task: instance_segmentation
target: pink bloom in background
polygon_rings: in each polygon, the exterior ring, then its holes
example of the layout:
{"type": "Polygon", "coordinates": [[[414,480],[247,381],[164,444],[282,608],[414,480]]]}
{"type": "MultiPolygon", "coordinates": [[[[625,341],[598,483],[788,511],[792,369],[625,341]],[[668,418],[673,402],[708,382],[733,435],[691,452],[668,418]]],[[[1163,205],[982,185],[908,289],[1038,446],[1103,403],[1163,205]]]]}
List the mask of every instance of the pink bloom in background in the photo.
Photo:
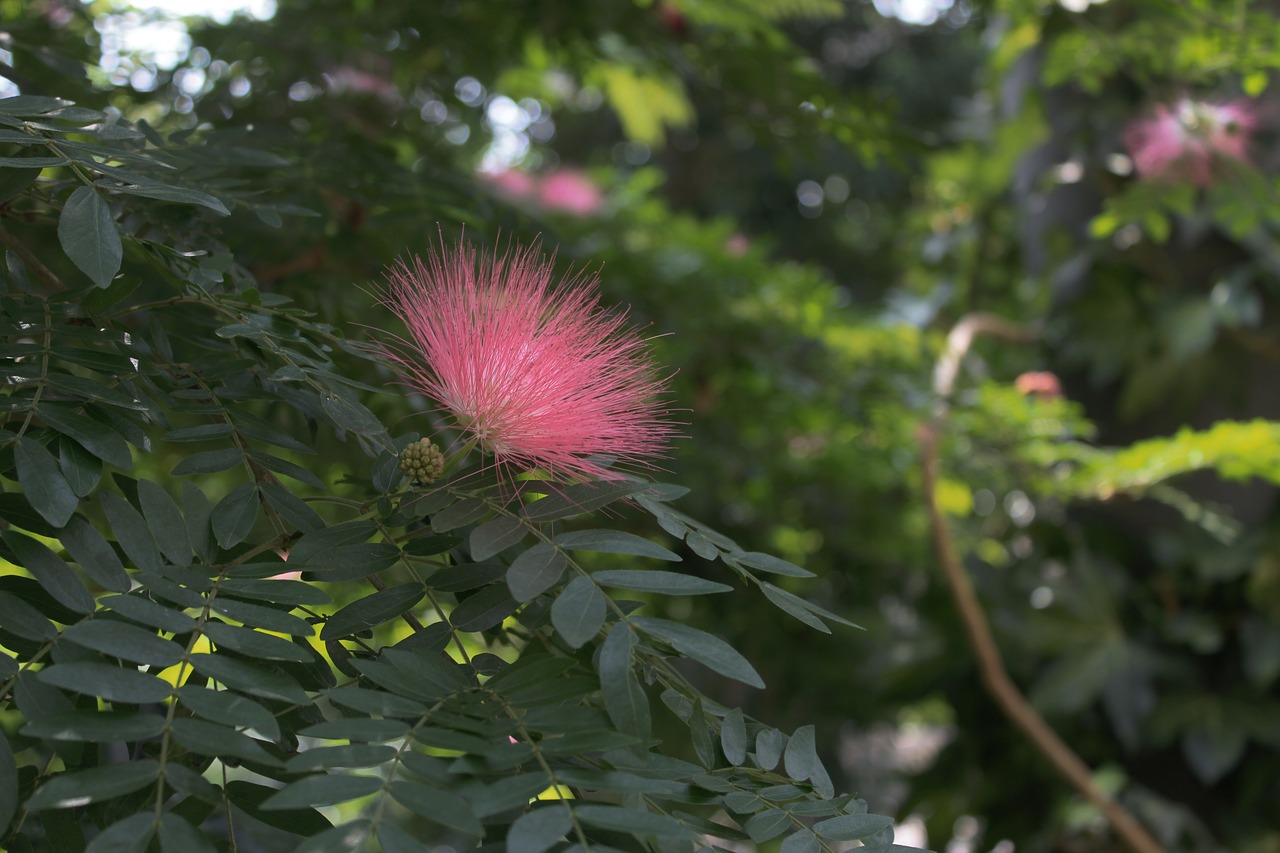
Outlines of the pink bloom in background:
{"type": "Polygon", "coordinates": [[[482,173],[482,177],[498,193],[517,199],[526,199],[534,195],[536,191],[536,182],[535,177],[526,172],[514,169],[508,169],[498,172],[488,172],[482,173]]]}
{"type": "Polygon", "coordinates": [[[534,247],[510,249],[503,257],[478,256],[474,248],[461,243],[392,268],[380,300],[407,324],[409,338],[383,350],[412,387],[438,402],[491,453],[500,468],[540,469],[563,480],[617,477],[589,456],[608,455],[624,466],[650,467],[649,459],[662,455],[675,430],[657,397],[666,388],[649,361],[645,341],[626,327],[625,314],[606,313],[597,303],[597,277],[582,275],[553,284],[553,263],[534,247]]]}
{"type": "Polygon", "coordinates": [[[580,216],[586,216],[595,212],[602,206],[604,199],[603,193],[587,176],[580,172],[568,169],[561,169],[543,178],[538,188],[538,200],[544,208],[580,216]]]}
{"type": "Polygon", "coordinates": [[[728,254],[733,257],[740,257],[745,256],[751,245],[750,240],[745,234],[737,233],[730,237],[726,242],[725,249],[728,254]]]}
{"type": "Polygon", "coordinates": [[[1015,388],[1021,393],[1028,396],[1032,395],[1047,399],[1054,399],[1062,396],[1062,388],[1058,378],[1053,372],[1038,371],[1024,373],[1018,376],[1015,381],[1015,388]]]}
{"type": "Polygon", "coordinates": [[[1184,98],[1171,105],[1163,104],[1157,106],[1150,117],[1133,122],[1125,132],[1125,142],[1139,175],[1144,178],[1182,177],[1201,187],[1208,186],[1214,179],[1215,165],[1222,160],[1248,162],[1248,142],[1257,125],[1257,114],[1252,104],[1245,99],[1218,104],[1184,98]]]}

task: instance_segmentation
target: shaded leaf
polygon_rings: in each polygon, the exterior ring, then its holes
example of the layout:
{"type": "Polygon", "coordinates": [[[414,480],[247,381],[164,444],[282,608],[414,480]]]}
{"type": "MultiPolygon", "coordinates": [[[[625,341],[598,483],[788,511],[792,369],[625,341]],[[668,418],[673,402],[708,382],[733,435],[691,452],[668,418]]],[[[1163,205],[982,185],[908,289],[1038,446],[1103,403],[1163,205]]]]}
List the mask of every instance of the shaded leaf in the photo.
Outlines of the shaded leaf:
{"type": "Polygon", "coordinates": [[[149,480],[140,480],[138,484],[138,496],[144,516],[155,542],[165,556],[175,565],[188,565],[191,561],[192,547],[185,523],[178,505],[164,489],[149,480]]]}
{"type": "Polygon", "coordinates": [[[722,640],[698,629],[665,620],[648,617],[632,617],[633,623],[643,631],[667,643],[679,653],[699,662],[716,672],[758,688],[764,688],[764,683],[757,672],[743,656],[722,640]]]}
{"type": "Polygon", "coordinates": [[[4,542],[13,552],[17,562],[29,571],[43,589],[59,603],[71,610],[81,613],[88,613],[94,611],[95,603],[81,579],[68,565],[50,549],[39,541],[11,530],[5,530],[1,535],[4,542]]]}
{"type": "Polygon", "coordinates": [[[580,648],[593,638],[604,624],[606,613],[606,603],[604,595],[588,577],[577,577],[566,586],[556,599],[551,608],[552,623],[556,631],[564,641],[574,649],[580,648]]]}
{"type": "Polygon", "coordinates": [[[555,844],[572,829],[573,822],[567,807],[559,803],[550,806],[536,809],[520,817],[511,825],[506,838],[506,853],[543,853],[555,844]]]}
{"type": "Polygon", "coordinates": [[[59,218],[58,235],[63,249],[72,262],[100,288],[106,288],[120,268],[123,253],[120,235],[107,204],[95,190],[89,187],[81,186],[74,191],[66,202],[59,218]]]}
{"type": "Polygon", "coordinates": [[[261,807],[265,810],[275,810],[334,805],[369,795],[381,789],[384,783],[381,778],[373,776],[360,776],[319,774],[306,777],[288,785],[263,801],[261,807]]]}
{"type": "Polygon", "coordinates": [[[557,545],[566,550],[582,550],[594,552],[623,554],[648,557],[668,561],[681,561],[680,557],[667,549],[639,536],[625,532],[605,529],[594,529],[561,534],[555,540],[557,545]]]}
{"type": "Polygon", "coordinates": [[[396,618],[413,608],[426,594],[426,589],[421,583],[408,583],[379,591],[345,606],[331,616],[322,629],[320,635],[322,640],[337,639],[353,635],[396,618]]]}
{"type": "Polygon", "coordinates": [[[824,838],[837,841],[858,840],[868,838],[893,825],[893,818],[872,814],[859,814],[839,816],[818,822],[812,828],[815,833],[824,838]]]}
{"type": "Polygon", "coordinates": [[[735,708],[726,713],[723,719],[720,736],[722,749],[728,761],[735,766],[739,766],[745,762],[748,744],[743,712],[741,709],[735,708]]]}
{"type": "Polygon", "coordinates": [[[13,446],[18,479],[28,500],[40,515],[54,527],[63,527],[78,507],[79,499],[64,476],[57,460],[44,446],[28,437],[22,437],[13,446]]]}
{"type": "Polygon", "coordinates": [[[71,691],[102,698],[109,701],[136,704],[160,702],[168,698],[173,689],[170,684],[156,677],[131,668],[119,667],[104,663],[78,661],[52,665],[41,670],[37,676],[43,682],[71,691]]]}
{"type": "Polygon", "coordinates": [[[118,592],[127,592],[132,584],[116,552],[102,536],[87,522],[79,516],[73,516],[60,532],[59,537],[63,545],[75,561],[95,581],[106,589],[118,592]]]}
{"type": "MultiPolygon", "coordinates": [[[[160,766],[158,762],[151,760],[142,760],[98,767],[74,773],[61,773],[56,775],[38,789],[25,803],[27,809],[33,811],[52,808],[71,808],[124,795],[155,782],[158,777],[160,766]]],[[[146,814],[148,821],[152,815],[146,814]]]]}
{"type": "Polygon", "coordinates": [[[613,626],[601,647],[597,663],[606,712],[618,730],[644,741],[651,735],[651,718],[648,700],[632,667],[632,651],[636,643],[636,639],[630,627],[624,622],[618,622],[613,626]]]}
{"type": "Polygon", "coordinates": [[[480,838],[484,833],[483,828],[466,801],[452,793],[409,782],[392,781],[390,791],[394,799],[414,813],[430,821],[469,836],[480,838]]]}
{"type": "Polygon", "coordinates": [[[549,543],[540,543],[519,554],[511,565],[506,576],[507,585],[515,599],[522,603],[531,600],[554,585],[559,580],[567,564],[567,560],[561,551],[549,543]]]}
{"type": "Polygon", "coordinates": [[[90,649],[136,663],[169,666],[177,663],[184,655],[184,648],[171,640],[161,638],[153,632],[124,622],[106,618],[95,618],[66,628],[62,634],[65,639],[90,649]]]}
{"type": "Polygon", "coordinates": [[[520,542],[528,532],[527,522],[520,518],[502,515],[494,518],[475,528],[470,534],[469,545],[472,558],[477,561],[483,561],[520,542]]]}
{"type": "Polygon", "coordinates": [[[657,570],[606,570],[593,573],[592,578],[601,586],[660,594],[681,595],[693,595],[708,594],[732,591],[732,586],[711,581],[694,576],[657,570]]]}
{"type": "Polygon", "coordinates": [[[232,490],[214,507],[210,516],[210,523],[216,540],[221,547],[230,548],[238,544],[247,537],[257,518],[259,504],[256,483],[244,483],[232,490]]]}

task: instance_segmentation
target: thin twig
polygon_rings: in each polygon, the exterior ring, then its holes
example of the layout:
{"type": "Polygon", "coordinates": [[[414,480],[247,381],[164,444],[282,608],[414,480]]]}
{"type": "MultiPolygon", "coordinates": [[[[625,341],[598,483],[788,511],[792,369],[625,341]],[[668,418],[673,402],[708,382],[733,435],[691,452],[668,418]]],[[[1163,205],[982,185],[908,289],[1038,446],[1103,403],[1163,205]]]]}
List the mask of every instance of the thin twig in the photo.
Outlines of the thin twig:
{"type": "Polygon", "coordinates": [[[922,427],[919,434],[923,456],[923,491],[934,547],[978,664],[983,683],[1009,720],[1019,728],[1065,780],[1100,810],[1129,848],[1138,853],[1165,853],[1162,846],[1131,813],[1095,785],[1090,768],[1050,727],[1010,678],[984,612],[961,561],[937,498],[939,459],[938,447],[948,413],[948,404],[960,364],[976,336],[986,334],[1017,343],[1035,339],[1038,331],[1014,325],[994,315],[972,314],[963,318],[948,336],[946,349],[936,368],[933,388],[939,399],[931,423],[922,427]]]}
{"type": "Polygon", "coordinates": [[[54,291],[60,291],[65,290],[65,286],[56,275],[35,256],[25,244],[0,224],[0,241],[19,256],[28,267],[47,285],[54,291]]]}

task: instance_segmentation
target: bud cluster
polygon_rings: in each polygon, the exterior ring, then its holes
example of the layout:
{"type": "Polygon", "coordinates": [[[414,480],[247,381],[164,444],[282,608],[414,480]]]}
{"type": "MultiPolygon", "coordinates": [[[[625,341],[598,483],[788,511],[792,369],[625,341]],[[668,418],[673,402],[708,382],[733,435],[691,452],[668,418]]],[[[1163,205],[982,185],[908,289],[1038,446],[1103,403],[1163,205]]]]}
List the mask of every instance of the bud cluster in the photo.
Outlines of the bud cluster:
{"type": "Polygon", "coordinates": [[[411,443],[399,453],[399,467],[408,477],[425,484],[431,484],[443,474],[445,461],[444,456],[438,447],[428,439],[424,438],[417,442],[411,443]]]}

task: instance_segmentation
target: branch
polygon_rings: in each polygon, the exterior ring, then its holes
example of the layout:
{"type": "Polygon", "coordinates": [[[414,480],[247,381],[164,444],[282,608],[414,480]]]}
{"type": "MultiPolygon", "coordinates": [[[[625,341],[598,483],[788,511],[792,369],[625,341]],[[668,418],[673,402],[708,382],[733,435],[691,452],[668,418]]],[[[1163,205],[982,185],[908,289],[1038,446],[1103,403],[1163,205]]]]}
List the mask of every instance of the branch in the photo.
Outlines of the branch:
{"type": "Polygon", "coordinates": [[[948,412],[948,403],[960,364],[976,336],[985,333],[1011,342],[1033,341],[1039,330],[1016,326],[994,315],[972,314],[961,319],[948,336],[946,348],[935,369],[934,390],[939,400],[931,423],[921,427],[919,434],[923,456],[923,491],[934,547],[978,664],[983,684],[1009,720],[1020,729],[1062,777],[1102,812],[1117,833],[1134,853],[1165,853],[1160,844],[1124,807],[1095,786],[1090,769],[1044,720],[1009,677],[988,622],[961,561],[937,498],[939,459],[938,447],[948,412]]]}
{"type": "Polygon", "coordinates": [[[0,242],[16,253],[30,269],[48,286],[55,292],[65,290],[65,286],[56,275],[35,256],[25,244],[0,224],[0,242]]]}

